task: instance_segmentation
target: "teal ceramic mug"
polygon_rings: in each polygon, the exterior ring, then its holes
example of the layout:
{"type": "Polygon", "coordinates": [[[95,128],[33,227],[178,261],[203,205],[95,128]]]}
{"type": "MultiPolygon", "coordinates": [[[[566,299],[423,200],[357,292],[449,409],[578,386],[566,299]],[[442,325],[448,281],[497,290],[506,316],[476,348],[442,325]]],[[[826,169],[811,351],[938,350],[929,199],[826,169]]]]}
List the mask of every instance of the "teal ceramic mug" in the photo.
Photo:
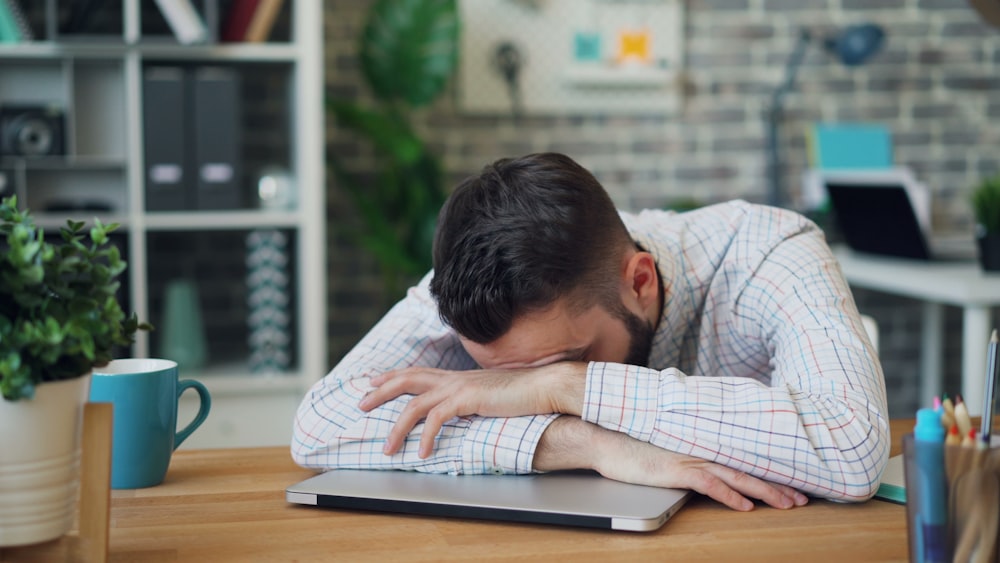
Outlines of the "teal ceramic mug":
{"type": "Polygon", "coordinates": [[[113,404],[113,428],[111,485],[113,489],[129,489],[155,486],[164,480],[173,451],[205,421],[211,406],[210,394],[203,384],[193,380],[178,381],[177,362],[161,359],[120,359],[93,370],[90,395],[90,402],[108,402],[113,404]],[[178,402],[182,393],[189,388],[194,389],[200,397],[200,408],[194,419],[182,431],[177,431],[178,402]]]}

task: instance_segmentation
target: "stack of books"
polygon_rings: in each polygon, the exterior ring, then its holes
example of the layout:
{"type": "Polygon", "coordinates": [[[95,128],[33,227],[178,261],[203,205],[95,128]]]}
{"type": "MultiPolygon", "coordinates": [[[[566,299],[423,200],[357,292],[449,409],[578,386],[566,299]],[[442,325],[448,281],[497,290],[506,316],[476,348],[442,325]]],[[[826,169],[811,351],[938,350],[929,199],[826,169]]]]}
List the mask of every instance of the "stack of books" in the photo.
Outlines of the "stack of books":
{"type": "MultiPolygon", "coordinates": [[[[223,42],[263,42],[268,39],[283,4],[285,0],[234,0],[224,17],[220,37],[223,42]]],[[[158,7],[180,43],[185,44],[196,44],[210,41],[211,35],[203,18],[190,0],[156,0],[158,7]]]]}
{"type": "Polygon", "coordinates": [[[268,39],[284,0],[234,0],[223,22],[221,33],[221,40],[225,42],[262,42],[268,39]]]}

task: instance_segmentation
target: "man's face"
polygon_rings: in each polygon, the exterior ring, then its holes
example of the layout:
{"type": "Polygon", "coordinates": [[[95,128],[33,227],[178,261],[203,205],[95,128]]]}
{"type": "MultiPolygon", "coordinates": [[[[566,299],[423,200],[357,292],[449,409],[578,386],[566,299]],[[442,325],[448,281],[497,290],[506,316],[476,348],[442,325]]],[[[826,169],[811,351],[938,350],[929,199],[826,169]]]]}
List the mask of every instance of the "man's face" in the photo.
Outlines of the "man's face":
{"type": "Polygon", "coordinates": [[[598,304],[576,315],[561,300],[547,309],[526,314],[515,320],[510,330],[499,339],[488,344],[479,344],[461,337],[462,343],[466,350],[483,369],[536,367],[562,361],[590,361],[611,362],[645,366],[649,357],[654,330],[651,324],[622,305],[613,314],[598,304]]]}

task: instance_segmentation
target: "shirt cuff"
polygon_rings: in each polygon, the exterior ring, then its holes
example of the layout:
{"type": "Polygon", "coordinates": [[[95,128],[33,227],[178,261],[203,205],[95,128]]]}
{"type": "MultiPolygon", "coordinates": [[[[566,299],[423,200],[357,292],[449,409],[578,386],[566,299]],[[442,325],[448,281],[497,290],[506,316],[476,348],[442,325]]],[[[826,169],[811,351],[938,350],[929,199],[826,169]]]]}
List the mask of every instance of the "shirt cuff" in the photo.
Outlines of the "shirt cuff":
{"type": "Polygon", "coordinates": [[[626,434],[642,441],[649,443],[656,423],[659,406],[659,372],[652,369],[614,363],[593,362],[588,365],[583,408],[581,419],[593,423],[603,428],[626,434]]]}
{"type": "Polygon", "coordinates": [[[538,444],[542,435],[550,423],[561,415],[555,414],[506,418],[474,417],[465,433],[462,444],[462,472],[466,474],[522,474],[533,473],[533,458],[538,444]]]}

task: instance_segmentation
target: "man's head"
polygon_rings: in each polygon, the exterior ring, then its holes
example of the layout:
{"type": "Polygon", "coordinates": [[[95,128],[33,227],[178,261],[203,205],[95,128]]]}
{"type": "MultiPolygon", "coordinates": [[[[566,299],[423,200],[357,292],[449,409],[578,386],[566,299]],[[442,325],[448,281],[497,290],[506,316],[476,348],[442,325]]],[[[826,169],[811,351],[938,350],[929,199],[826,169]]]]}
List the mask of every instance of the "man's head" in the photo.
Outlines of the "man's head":
{"type": "Polygon", "coordinates": [[[592,174],[568,157],[553,152],[497,161],[459,184],[441,210],[434,246],[434,277],[430,285],[442,319],[459,333],[467,350],[484,367],[546,363],[567,358],[645,363],[659,307],[658,283],[651,255],[638,251],[608,194],[592,174]]]}

